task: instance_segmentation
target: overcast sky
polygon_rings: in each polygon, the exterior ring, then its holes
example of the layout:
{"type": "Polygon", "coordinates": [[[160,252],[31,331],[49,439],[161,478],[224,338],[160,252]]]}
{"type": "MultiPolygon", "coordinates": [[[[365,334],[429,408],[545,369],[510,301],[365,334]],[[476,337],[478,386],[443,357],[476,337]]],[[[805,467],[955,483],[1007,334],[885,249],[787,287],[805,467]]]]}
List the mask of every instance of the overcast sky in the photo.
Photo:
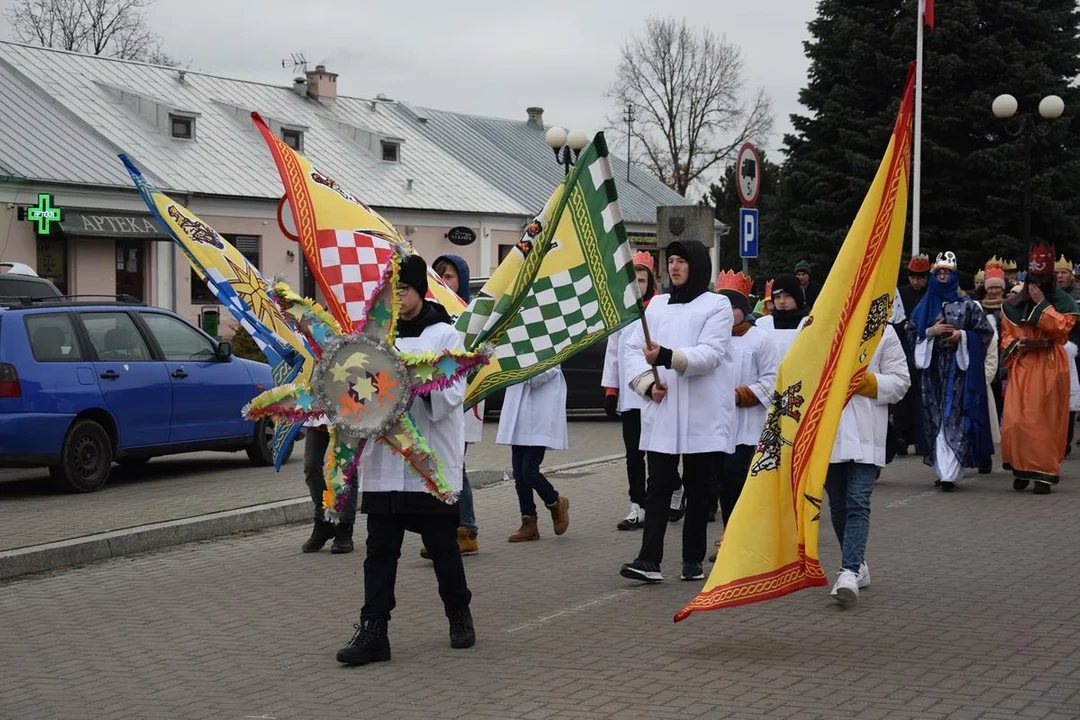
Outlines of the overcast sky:
{"type": "MultiPolygon", "coordinates": [[[[543,3],[482,0],[291,0],[156,0],[149,12],[150,26],[163,37],[163,49],[193,70],[288,86],[294,71],[280,64],[293,53],[303,53],[311,67],[320,62],[339,75],[340,94],[367,97],[380,93],[417,105],[476,114],[525,119],[525,108],[535,104],[545,108],[545,122],[592,132],[607,127],[606,118],[617,113],[603,93],[610,87],[623,41],[643,29],[647,16],[654,14],[686,19],[695,26],[706,27],[738,43],[744,52],[748,89],[762,85],[775,103],[775,131],[765,146],[775,152],[789,127],[788,114],[799,109],[796,94],[805,81],[807,64],[801,47],[816,5],[812,0],[665,0],[547,0],[543,3]]],[[[7,23],[0,21],[0,33],[12,40],[7,23]]],[[[14,0],[0,0],[0,8],[12,7],[14,0]]]]}

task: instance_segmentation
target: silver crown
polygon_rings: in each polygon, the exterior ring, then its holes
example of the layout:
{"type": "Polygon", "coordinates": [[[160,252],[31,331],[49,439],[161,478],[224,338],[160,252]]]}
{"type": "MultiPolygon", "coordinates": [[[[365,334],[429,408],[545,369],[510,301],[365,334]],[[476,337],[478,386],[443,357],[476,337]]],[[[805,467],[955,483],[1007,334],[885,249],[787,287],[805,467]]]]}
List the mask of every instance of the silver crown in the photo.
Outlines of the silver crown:
{"type": "Polygon", "coordinates": [[[951,250],[937,255],[934,265],[934,269],[943,268],[947,268],[953,270],[957,269],[957,259],[955,255],[951,250]]]}

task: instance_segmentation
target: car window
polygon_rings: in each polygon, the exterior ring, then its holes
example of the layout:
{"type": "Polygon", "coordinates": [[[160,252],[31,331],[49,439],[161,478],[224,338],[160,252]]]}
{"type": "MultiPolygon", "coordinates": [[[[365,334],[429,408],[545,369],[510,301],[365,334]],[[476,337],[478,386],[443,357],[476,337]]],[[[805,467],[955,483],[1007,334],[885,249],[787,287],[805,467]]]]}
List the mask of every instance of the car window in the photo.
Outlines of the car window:
{"type": "Polygon", "coordinates": [[[70,314],[66,313],[50,313],[48,314],[35,314],[26,316],[25,323],[33,354],[38,362],[71,362],[84,360],[83,352],[76,336],[70,314]]]}
{"type": "Polygon", "coordinates": [[[19,297],[28,297],[33,299],[50,298],[61,296],[58,290],[50,281],[7,273],[0,277],[0,297],[14,298],[19,297]]]}
{"type": "Polygon", "coordinates": [[[82,312],[80,316],[99,359],[103,361],[148,361],[152,359],[151,353],[132,320],[126,313],[104,312],[82,312]]]}
{"type": "Polygon", "coordinates": [[[147,324],[162,350],[166,361],[207,361],[214,360],[216,356],[213,343],[200,333],[185,323],[171,316],[154,313],[145,313],[141,316],[147,324]]]}

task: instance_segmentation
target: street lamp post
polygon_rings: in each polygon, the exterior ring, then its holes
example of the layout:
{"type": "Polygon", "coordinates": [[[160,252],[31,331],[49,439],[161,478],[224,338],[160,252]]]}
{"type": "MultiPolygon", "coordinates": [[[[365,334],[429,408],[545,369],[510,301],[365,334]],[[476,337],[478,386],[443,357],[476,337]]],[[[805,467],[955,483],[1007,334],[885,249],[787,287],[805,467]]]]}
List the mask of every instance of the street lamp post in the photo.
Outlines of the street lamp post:
{"type": "Polygon", "coordinates": [[[1018,113],[1018,100],[1010,94],[1002,94],[995,98],[991,108],[994,116],[1002,121],[1002,127],[1007,134],[1015,138],[1024,137],[1025,173],[1023,183],[1023,241],[1030,255],[1031,245],[1032,165],[1032,150],[1036,136],[1043,137],[1049,133],[1049,123],[1061,116],[1064,110],[1064,101],[1058,95],[1047,95],[1040,100],[1037,114],[1028,112],[1018,113]],[[1016,117],[1016,122],[1011,127],[1008,121],[1016,117]]]}
{"type": "Polygon", "coordinates": [[[564,174],[568,175],[570,169],[588,143],[588,138],[584,131],[578,130],[568,131],[560,127],[556,126],[547,130],[545,137],[547,144],[553,149],[557,163],[564,167],[564,174]]]}

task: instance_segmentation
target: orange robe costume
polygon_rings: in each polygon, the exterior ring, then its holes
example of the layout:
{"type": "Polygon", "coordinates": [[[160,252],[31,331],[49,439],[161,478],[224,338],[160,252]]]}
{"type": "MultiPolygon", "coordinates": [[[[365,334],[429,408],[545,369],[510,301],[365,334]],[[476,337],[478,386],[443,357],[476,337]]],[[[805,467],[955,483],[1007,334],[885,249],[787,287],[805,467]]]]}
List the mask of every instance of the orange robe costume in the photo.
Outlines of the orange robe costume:
{"type": "Polygon", "coordinates": [[[1056,287],[1054,297],[1036,306],[1013,307],[1007,301],[1001,309],[1001,344],[1009,374],[1004,406],[1001,433],[1002,461],[1011,465],[1016,478],[1056,484],[1067,441],[1070,391],[1069,361],[1064,346],[1077,319],[1075,301],[1056,287]],[[1021,351],[1018,342],[1023,338],[1042,341],[1049,346],[1021,351]]]}

